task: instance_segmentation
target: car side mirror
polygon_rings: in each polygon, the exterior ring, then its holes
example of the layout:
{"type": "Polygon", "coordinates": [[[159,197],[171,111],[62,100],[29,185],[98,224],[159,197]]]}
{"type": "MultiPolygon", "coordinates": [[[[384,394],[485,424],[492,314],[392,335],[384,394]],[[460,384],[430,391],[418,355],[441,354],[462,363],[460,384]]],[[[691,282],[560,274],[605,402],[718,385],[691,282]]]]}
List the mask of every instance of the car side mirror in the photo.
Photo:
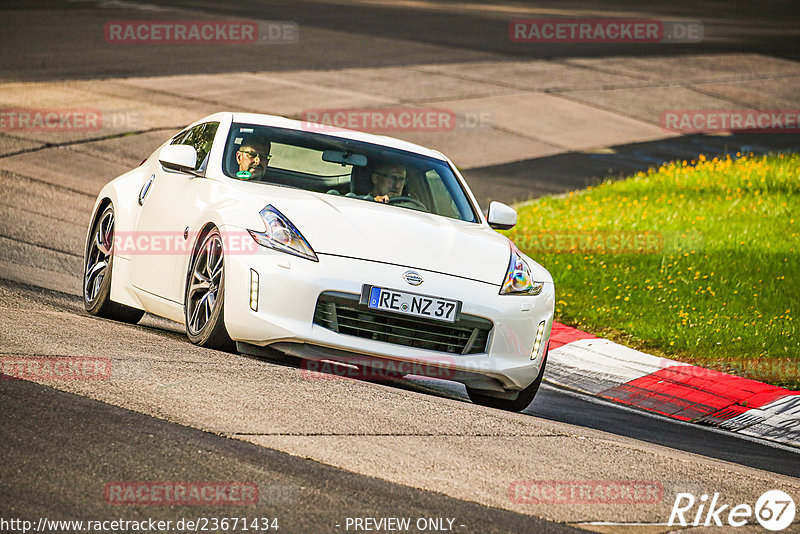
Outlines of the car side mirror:
{"type": "Polygon", "coordinates": [[[160,164],[165,168],[174,171],[196,175],[195,169],[197,162],[197,153],[194,147],[187,145],[167,145],[160,150],[158,157],[160,164]]]}
{"type": "Polygon", "coordinates": [[[517,212],[512,208],[502,203],[496,201],[492,201],[489,206],[487,218],[488,223],[492,228],[500,230],[505,230],[513,228],[516,224],[517,220],[517,212]]]}

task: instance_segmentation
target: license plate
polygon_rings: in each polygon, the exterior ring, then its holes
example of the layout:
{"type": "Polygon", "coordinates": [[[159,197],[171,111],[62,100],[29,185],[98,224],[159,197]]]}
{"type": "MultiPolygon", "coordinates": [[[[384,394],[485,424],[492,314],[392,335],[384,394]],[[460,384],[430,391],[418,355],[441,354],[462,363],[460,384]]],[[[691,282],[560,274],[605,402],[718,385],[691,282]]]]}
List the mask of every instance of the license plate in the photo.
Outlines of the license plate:
{"type": "Polygon", "coordinates": [[[369,308],[448,322],[455,322],[459,316],[462,302],[458,301],[396,290],[366,285],[362,288],[361,304],[366,304],[369,308]]]}

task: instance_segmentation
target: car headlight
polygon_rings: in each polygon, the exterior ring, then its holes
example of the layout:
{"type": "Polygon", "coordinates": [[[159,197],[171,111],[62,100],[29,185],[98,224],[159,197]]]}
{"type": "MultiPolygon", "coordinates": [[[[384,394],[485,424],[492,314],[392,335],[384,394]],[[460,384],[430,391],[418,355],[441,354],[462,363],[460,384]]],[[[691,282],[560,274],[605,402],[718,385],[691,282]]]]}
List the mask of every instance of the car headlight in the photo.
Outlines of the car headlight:
{"type": "Polygon", "coordinates": [[[298,230],[281,212],[271,205],[267,206],[259,212],[267,230],[263,232],[248,229],[249,233],[259,245],[315,261],[320,261],[307,241],[298,230]]]}
{"type": "Polygon", "coordinates": [[[542,290],[544,282],[538,282],[533,280],[530,268],[523,259],[520,252],[513,243],[510,242],[511,254],[509,265],[499,294],[530,295],[538,295],[542,290]]]}

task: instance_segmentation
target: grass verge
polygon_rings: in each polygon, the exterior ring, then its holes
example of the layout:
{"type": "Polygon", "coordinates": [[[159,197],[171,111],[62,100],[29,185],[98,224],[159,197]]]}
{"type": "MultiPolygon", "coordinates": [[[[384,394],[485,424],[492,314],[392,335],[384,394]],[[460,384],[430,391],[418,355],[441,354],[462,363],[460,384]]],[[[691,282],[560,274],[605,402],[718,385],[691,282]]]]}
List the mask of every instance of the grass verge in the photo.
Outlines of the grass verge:
{"type": "Polygon", "coordinates": [[[557,291],[556,320],[637,348],[690,363],[793,389],[800,389],[800,336],[794,318],[800,305],[800,153],[706,160],[675,162],[625,180],[609,182],[561,197],[545,197],[519,207],[518,226],[504,234],[553,273],[557,291]]]}

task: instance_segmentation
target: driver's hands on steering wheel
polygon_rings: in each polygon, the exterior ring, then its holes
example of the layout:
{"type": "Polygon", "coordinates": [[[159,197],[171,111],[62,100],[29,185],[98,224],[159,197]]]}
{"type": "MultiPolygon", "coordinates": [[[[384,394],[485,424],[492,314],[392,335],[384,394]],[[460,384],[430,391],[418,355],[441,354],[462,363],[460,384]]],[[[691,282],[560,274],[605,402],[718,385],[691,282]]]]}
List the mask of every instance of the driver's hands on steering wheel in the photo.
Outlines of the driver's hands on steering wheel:
{"type": "Polygon", "coordinates": [[[403,205],[408,208],[415,209],[421,211],[428,211],[425,205],[417,199],[411,196],[396,196],[392,197],[389,197],[387,203],[391,205],[403,205]]]}
{"type": "Polygon", "coordinates": [[[381,195],[373,197],[376,202],[391,204],[410,204],[411,208],[423,211],[427,211],[425,205],[415,198],[410,196],[397,196],[391,197],[388,195],[381,195]]]}

